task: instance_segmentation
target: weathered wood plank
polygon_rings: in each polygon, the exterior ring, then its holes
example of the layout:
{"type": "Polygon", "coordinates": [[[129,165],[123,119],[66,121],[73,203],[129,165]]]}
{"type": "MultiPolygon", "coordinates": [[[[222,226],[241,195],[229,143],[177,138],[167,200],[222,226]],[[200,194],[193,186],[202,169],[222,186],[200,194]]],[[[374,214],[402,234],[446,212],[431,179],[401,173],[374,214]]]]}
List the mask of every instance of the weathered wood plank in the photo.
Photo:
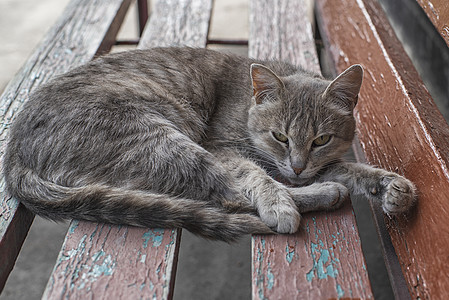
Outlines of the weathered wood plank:
{"type": "Polygon", "coordinates": [[[44,294],[43,299],[59,299],[63,298],[80,299],[137,299],[141,298],[164,299],[169,298],[172,289],[174,272],[173,267],[176,263],[180,234],[177,230],[145,229],[85,222],[72,221],[54,270],[51,276],[44,294]]]}
{"type": "MultiPolygon", "coordinates": [[[[324,212],[305,214],[299,233],[292,235],[262,236],[254,236],[252,244],[253,264],[253,299],[296,299],[355,298],[369,299],[373,298],[353,212],[349,201],[342,209],[328,213],[324,212]]],[[[260,58],[283,59],[319,72],[319,68],[312,31],[305,12],[305,1],[260,1],[252,0],[250,8],[250,25],[249,50],[250,56],[260,58]]]]}
{"type": "Polygon", "coordinates": [[[437,109],[423,83],[393,32],[382,10],[376,1],[368,0],[333,1],[319,0],[316,5],[320,16],[320,22],[330,54],[338,70],[342,70],[352,63],[363,63],[366,73],[356,112],[358,134],[362,149],[368,162],[403,174],[415,183],[419,191],[419,201],[416,209],[412,215],[407,217],[386,218],[387,225],[410,292],[413,298],[427,299],[444,297],[449,289],[449,277],[446,267],[449,244],[449,196],[447,192],[449,188],[449,127],[437,109]]]}
{"type": "Polygon", "coordinates": [[[194,1],[188,0],[169,0],[165,1],[157,1],[154,9],[147,25],[148,29],[143,36],[139,46],[143,48],[166,46],[178,46],[205,47],[205,39],[207,40],[208,33],[213,1],[205,0],[198,0],[194,1]]]}
{"type": "Polygon", "coordinates": [[[449,6],[447,0],[416,0],[426,13],[433,24],[439,33],[443,38],[449,47],[449,6]]]}
{"type": "MultiPolygon", "coordinates": [[[[92,59],[99,49],[106,49],[105,37],[116,35],[118,28],[115,23],[121,23],[122,19],[130,4],[130,0],[73,0],[68,5],[63,15],[47,34],[36,50],[6,88],[0,99],[0,154],[3,158],[9,127],[16,113],[28,98],[29,93],[55,75],[62,73],[75,66],[92,59]]],[[[10,272],[33,219],[33,215],[21,206],[5,192],[5,184],[2,177],[0,183],[0,289],[1,291],[10,272]]]]}
{"type": "MultiPolygon", "coordinates": [[[[141,298],[170,299],[172,295],[176,269],[177,256],[181,231],[164,229],[147,229],[122,226],[115,226],[86,222],[73,221],[61,251],[56,265],[46,289],[44,298],[49,299],[68,297],[78,299],[94,298],[108,299],[125,298],[134,299],[141,298]]],[[[139,45],[140,49],[158,46],[178,45],[188,45],[194,47],[205,47],[207,39],[208,26],[212,8],[212,0],[201,0],[169,1],[161,0],[156,2],[149,21],[143,34],[139,45]]]]}

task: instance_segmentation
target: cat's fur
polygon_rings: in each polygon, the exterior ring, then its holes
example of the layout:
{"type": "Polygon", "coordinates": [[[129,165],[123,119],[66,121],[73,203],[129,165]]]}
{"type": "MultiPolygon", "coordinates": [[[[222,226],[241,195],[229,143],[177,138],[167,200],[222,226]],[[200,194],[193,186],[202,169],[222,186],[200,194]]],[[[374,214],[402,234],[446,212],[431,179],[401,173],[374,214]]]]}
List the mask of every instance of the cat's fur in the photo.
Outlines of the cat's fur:
{"type": "Polygon", "coordinates": [[[285,63],[270,61],[263,62],[202,49],[178,48],[160,48],[151,50],[112,54],[95,60],[54,79],[34,93],[13,122],[4,162],[4,172],[8,191],[34,213],[54,220],[71,218],[148,227],[182,227],[204,237],[230,241],[245,233],[293,233],[299,229],[300,213],[323,209],[336,209],[351,194],[361,194],[381,201],[384,211],[391,214],[406,212],[415,202],[415,189],[411,182],[397,174],[359,164],[342,162],[341,158],[352,142],[355,129],[353,113],[362,80],[363,69],[356,64],[332,81],[285,63]],[[273,176],[291,184],[286,185],[274,180],[273,176]]]}

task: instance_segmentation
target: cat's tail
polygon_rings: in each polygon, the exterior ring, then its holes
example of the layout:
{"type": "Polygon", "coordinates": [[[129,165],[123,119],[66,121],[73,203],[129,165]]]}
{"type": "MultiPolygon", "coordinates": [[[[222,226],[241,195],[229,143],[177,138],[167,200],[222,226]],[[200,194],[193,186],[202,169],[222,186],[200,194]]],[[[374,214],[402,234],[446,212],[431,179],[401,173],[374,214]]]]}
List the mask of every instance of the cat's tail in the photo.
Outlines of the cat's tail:
{"type": "Polygon", "coordinates": [[[11,195],[18,199],[32,212],[45,218],[54,220],[69,219],[76,219],[116,224],[123,224],[135,226],[153,228],[184,228],[205,238],[231,242],[245,234],[264,234],[274,232],[256,216],[249,213],[232,213],[223,208],[208,206],[205,202],[173,197],[149,192],[135,191],[101,185],[90,185],[83,187],[66,187],[44,180],[31,170],[23,169],[11,176],[5,172],[7,188],[11,195]]]}

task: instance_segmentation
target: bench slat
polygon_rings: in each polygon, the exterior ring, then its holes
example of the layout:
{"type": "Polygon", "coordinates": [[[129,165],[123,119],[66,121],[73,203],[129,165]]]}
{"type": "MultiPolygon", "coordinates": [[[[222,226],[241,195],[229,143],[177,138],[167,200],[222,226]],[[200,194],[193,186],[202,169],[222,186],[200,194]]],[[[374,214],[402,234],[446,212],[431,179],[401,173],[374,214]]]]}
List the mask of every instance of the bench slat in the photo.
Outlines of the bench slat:
{"type": "Polygon", "coordinates": [[[419,76],[395,35],[378,2],[369,0],[331,1],[319,0],[316,5],[320,16],[320,26],[331,56],[338,70],[342,70],[352,63],[362,62],[366,70],[365,76],[356,113],[358,133],[362,149],[368,162],[403,174],[415,183],[419,192],[418,206],[410,217],[385,218],[386,223],[412,298],[428,299],[443,297],[449,289],[449,276],[446,270],[449,242],[449,212],[447,208],[449,201],[449,127],[436,107],[419,76]],[[344,33],[337,28],[345,28],[344,33]]]}
{"type": "MultiPolygon", "coordinates": [[[[69,297],[84,299],[95,297],[107,299],[126,298],[132,299],[143,298],[168,299],[172,297],[181,230],[149,229],[73,221],[65,240],[54,270],[51,276],[44,295],[46,299],[69,297]]],[[[184,1],[170,0],[160,0],[155,3],[154,10],[143,34],[139,45],[140,49],[157,46],[180,45],[188,45],[194,47],[206,47],[208,28],[212,7],[212,0],[188,0],[184,1]]]]}
{"type": "Polygon", "coordinates": [[[58,299],[65,298],[86,299],[90,298],[115,299],[138,299],[144,296],[157,299],[167,298],[172,288],[177,255],[180,235],[177,230],[145,229],[77,221],[73,221],[68,232],[55,266],[44,293],[43,299],[58,299]]]}
{"type": "Polygon", "coordinates": [[[148,30],[144,34],[138,48],[178,46],[205,47],[209,30],[209,26],[212,10],[212,5],[213,1],[207,0],[183,0],[181,1],[170,0],[166,1],[157,1],[147,26],[148,30]]]}
{"type": "Polygon", "coordinates": [[[438,32],[443,38],[449,47],[449,8],[447,0],[429,0],[425,1],[421,0],[417,0],[418,4],[420,5],[436,28],[438,32]]]}
{"type": "MultiPolygon", "coordinates": [[[[254,236],[252,241],[253,269],[253,299],[293,299],[356,298],[369,299],[373,297],[352,207],[348,201],[344,207],[334,212],[323,212],[304,214],[299,233],[292,235],[254,236]]],[[[250,26],[249,48],[250,56],[260,58],[283,59],[316,71],[320,71],[310,24],[307,20],[305,1],[266,1],[252,0],[250,4],[250,26]]]]}
{"type": "MultiPolygon", "coordinates": [[[[22,68],[5,89],[0,98],[0,155],[3,156],[10,125],[16,113],[27,100],[29,93],[55,75],[62,73],[74,66],[79,65],[93,58],[99,50],[108,48],[104,37],[116,35],[118,28],[114,24],[121,21],[130,4],[131,0],[73,0],[68,5],[63,15],[45,36],[43,40],[22,68]]],[[[0,182],[0,291],[2,290],[24,240],[32,223],[34,216],[5,192],[5,184],[2,176],[0,182]]]]}

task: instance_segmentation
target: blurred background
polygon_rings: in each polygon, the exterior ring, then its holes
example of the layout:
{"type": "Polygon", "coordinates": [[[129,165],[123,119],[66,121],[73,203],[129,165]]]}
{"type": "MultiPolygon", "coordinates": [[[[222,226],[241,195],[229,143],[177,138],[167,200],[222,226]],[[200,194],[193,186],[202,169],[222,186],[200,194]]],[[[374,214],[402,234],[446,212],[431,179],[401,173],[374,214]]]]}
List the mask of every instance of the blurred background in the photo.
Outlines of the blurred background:
{"type": "MultiPolygon", "coordinates": [[[[206,241],[195,237],[183,230],[174,299],[251,299],[251,239],[246,237],[236,244],[230,245],[223,243],[206,241]]],[[[393,21],[393,25],[397,34],[406,46],[406,48],[438,106],[448,121],[449,115],[449,53],[447,47],[423,13],[417,6],[416,0],[380,0],[384,8],[393,21]]],[[[0,0],[0,92],[7,84],[24,63],[46,32],[62,13],[69,0],[0,0]]],[[[36,217],[13,271],[10,276],[0,299],[40,299],[55,262],[68,227],[68,223],[53,223],[36,217]]],[[[369,274],[376,299],[392,299],[393,296],[384,264],[376,231],[372,222],[371,212],[365,199],[352,199],[358,223],[369,274]]],[[[210,37],[216,39],[248,39],[248,0],[215,0],[210,37]]],[[[119,39],[133,39],[138,37],[136,8],[132,7],[119,34],[119,39]]],[[[212,46],[221,51],[229,51],[242,55],[247,55],[247,48],[243,46],[212,46]]],[[[122,51],[132,47],[115,47],[112,51],[122,51]]],[[[314,18],[312,9],[309,17],[314,18]]]]}

